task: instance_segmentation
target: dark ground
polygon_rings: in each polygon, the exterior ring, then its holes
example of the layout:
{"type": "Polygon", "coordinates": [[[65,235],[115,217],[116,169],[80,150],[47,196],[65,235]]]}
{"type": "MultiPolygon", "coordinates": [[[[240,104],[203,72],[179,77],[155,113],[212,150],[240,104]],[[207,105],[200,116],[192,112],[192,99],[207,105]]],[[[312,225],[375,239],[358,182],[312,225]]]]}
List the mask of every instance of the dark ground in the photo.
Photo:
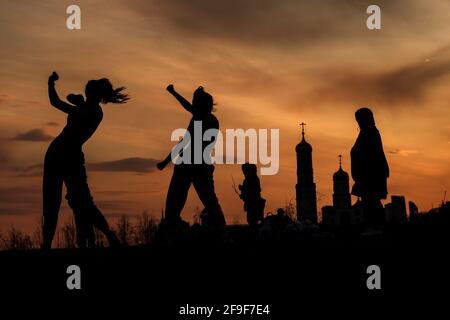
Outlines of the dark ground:
{"type": "MultiPolygon", "coordinates": [[[[389,306],[391,315],[396,310],[401,313],[424,304],[425,299],[433,299],[448,291],[450,283],[447,238],[436,233],[420,233],[409,228],[403,229],[387,230],[383,235],[363,237],[355,233],[336,234],[331,238],[324,235],[274,241],[255,241],[244,227],[229,228],[230,238],[235,239],[234,243],[216,244],[212,241],[182,241],[175,245],[160,244],[149,247],[130,247],[117,250],[104,249],[76,250],[56,250],[46,253],[38,251],[22,251],[0,252],[0,277],[1,289],[7,299],[24,301],[28,298],[49,301],[57,299],[69,304],[75,301],[82,301],[82,306],[90,305],[97,309],[118,312],[134,312],[142,309],[147,316],[159,314],[155,319],[206,319],[206,317],[177,317],[179,307],[188,304],[221,306],[225,304],[270,304],[271,315],[253,317],[257,319],[300,319],[311,311],[318,316],[339,313],[347,315],[357,312],[356,306],[365,306],[366,313],[383,312],[389,306]],[[69,291],[66,286],[66,267],[74,264],[80,266],[82,274],[82,289],[69,291]],[[366,286],[367,275],[366,268],[373,263],[381,268],[381,290],[368,290],[366,286]]],[[[248,319],[252,317],[223,316],[216,319],[248,319]]]]}

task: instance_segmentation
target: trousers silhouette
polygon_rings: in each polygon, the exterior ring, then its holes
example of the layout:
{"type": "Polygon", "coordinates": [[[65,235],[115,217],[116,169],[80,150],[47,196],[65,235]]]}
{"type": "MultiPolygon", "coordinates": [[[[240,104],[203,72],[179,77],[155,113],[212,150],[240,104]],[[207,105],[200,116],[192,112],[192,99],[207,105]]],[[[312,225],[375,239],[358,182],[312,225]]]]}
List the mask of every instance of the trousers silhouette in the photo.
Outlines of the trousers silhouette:
{"type": "Polygon", "coordinates": [[[66,198],[74,214],[76,225],[77,239],[77,243],[79,247],[91,246],[95,244],[95,237],[93,226],[102,231],[108,233],[110,232],[108,224],[103,215],[97,207],[94,202],[89,189],[84,161],[84,156],[82,152],[68,153],[56,152],[50,148],[46,155],[44,165],[43,192],[43,202],[44,224],[43,232],[44,242],[44,247],[51,247],[51,243],[55,233],[57,224],[62,197],[62,188],[64,183],[67,190],[66,198]]]}
{"type": "Polygon", "coordinates": [[[191,165],[181,164],[179,165],[175,165],[167,196],[165,213],[167,222],[174,222],[180,219],[181,212],[186,202],[190,186],[193,185],[209,216],[210,221],[217,226],[225,226],[225,218],[215,192],[213,176],[214,169],[214,165],[191,165]]]}

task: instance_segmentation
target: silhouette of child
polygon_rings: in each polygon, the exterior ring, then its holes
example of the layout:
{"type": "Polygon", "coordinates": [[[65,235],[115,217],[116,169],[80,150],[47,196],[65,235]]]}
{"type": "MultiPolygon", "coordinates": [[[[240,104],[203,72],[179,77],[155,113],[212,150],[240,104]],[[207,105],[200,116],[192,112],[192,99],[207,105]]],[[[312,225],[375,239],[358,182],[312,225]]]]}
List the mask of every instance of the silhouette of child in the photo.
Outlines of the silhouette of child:
{"type": "Polygon", "coordinates": [[[265,200],[261,196],[261,189],[259,177],[257,175],[257,168],[255,164],[246,163],[242,165],[242,171],[245,178],[242,185],[239,185],[240,194],[240,198],[244,201],[244,209],[247,213],[247,218],[248,224],[252,227],[257,226],[259,222],[263,221],[264,215],[265,200]]]}

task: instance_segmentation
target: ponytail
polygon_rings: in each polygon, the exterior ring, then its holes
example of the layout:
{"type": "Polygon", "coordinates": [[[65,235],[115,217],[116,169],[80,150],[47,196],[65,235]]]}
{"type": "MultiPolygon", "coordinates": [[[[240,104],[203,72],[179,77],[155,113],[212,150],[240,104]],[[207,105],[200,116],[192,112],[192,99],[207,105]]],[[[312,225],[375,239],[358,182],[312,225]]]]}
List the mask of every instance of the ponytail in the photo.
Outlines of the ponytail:
{"type": "Polygon", "coordinates": [[[128,94],[124,93],[125,87],[120,87],[114,89],[109,79],[104,78],[97,80],[92,80],[88,82],[87,87],[91,87],[95,93],[100,99],[100,102],[105,104],[109,103],[120,104],[126,103],[130,99],[128,94]]]}

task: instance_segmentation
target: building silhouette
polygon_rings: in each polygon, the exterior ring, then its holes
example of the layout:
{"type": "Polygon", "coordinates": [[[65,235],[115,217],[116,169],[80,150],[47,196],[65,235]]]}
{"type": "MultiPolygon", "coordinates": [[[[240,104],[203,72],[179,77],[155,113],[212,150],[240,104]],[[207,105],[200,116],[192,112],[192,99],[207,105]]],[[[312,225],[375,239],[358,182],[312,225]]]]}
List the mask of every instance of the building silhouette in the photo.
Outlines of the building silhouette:
{"type": "Polygon", "coordinates": [[[339,155],[339,169],[333,175],[333,207],[337,209],[349,209],[351,206],[351,198],[349,186],[349,174],[342,169],[342,157],[343,156],[339,155]]]}
{"type": "Polygon", "coordinates": [[[342,156],[339,154],[339,168],[333,175],[333,204],[331,207],[330,205],[322,207],[322,223],[330,227],[337,227],[361,224],[363,218],[361,204],[358,201],[353,207],[351,204],[351,198],[349,184],[349,174],[342,169],[342,156]]]}
{"type": "Polygon", "coordinates": [[[408,202],[409,212],[409,219],[412,220],[416,219],[416,218],[419,214],[419,210],[417,205],[412,201],[410,201],[408,202]]]}
{"type": "Polygon", "coordinates": [[[305,139],[305,124],[301,123],[302,131],[302,141],[296,146],[297,166],[296,202],[297,216],[297,220],[302,221],[308,220],[317,223],[317,210],[316,187],[313,176],[312,151],[312,147],[305,139]]]}

